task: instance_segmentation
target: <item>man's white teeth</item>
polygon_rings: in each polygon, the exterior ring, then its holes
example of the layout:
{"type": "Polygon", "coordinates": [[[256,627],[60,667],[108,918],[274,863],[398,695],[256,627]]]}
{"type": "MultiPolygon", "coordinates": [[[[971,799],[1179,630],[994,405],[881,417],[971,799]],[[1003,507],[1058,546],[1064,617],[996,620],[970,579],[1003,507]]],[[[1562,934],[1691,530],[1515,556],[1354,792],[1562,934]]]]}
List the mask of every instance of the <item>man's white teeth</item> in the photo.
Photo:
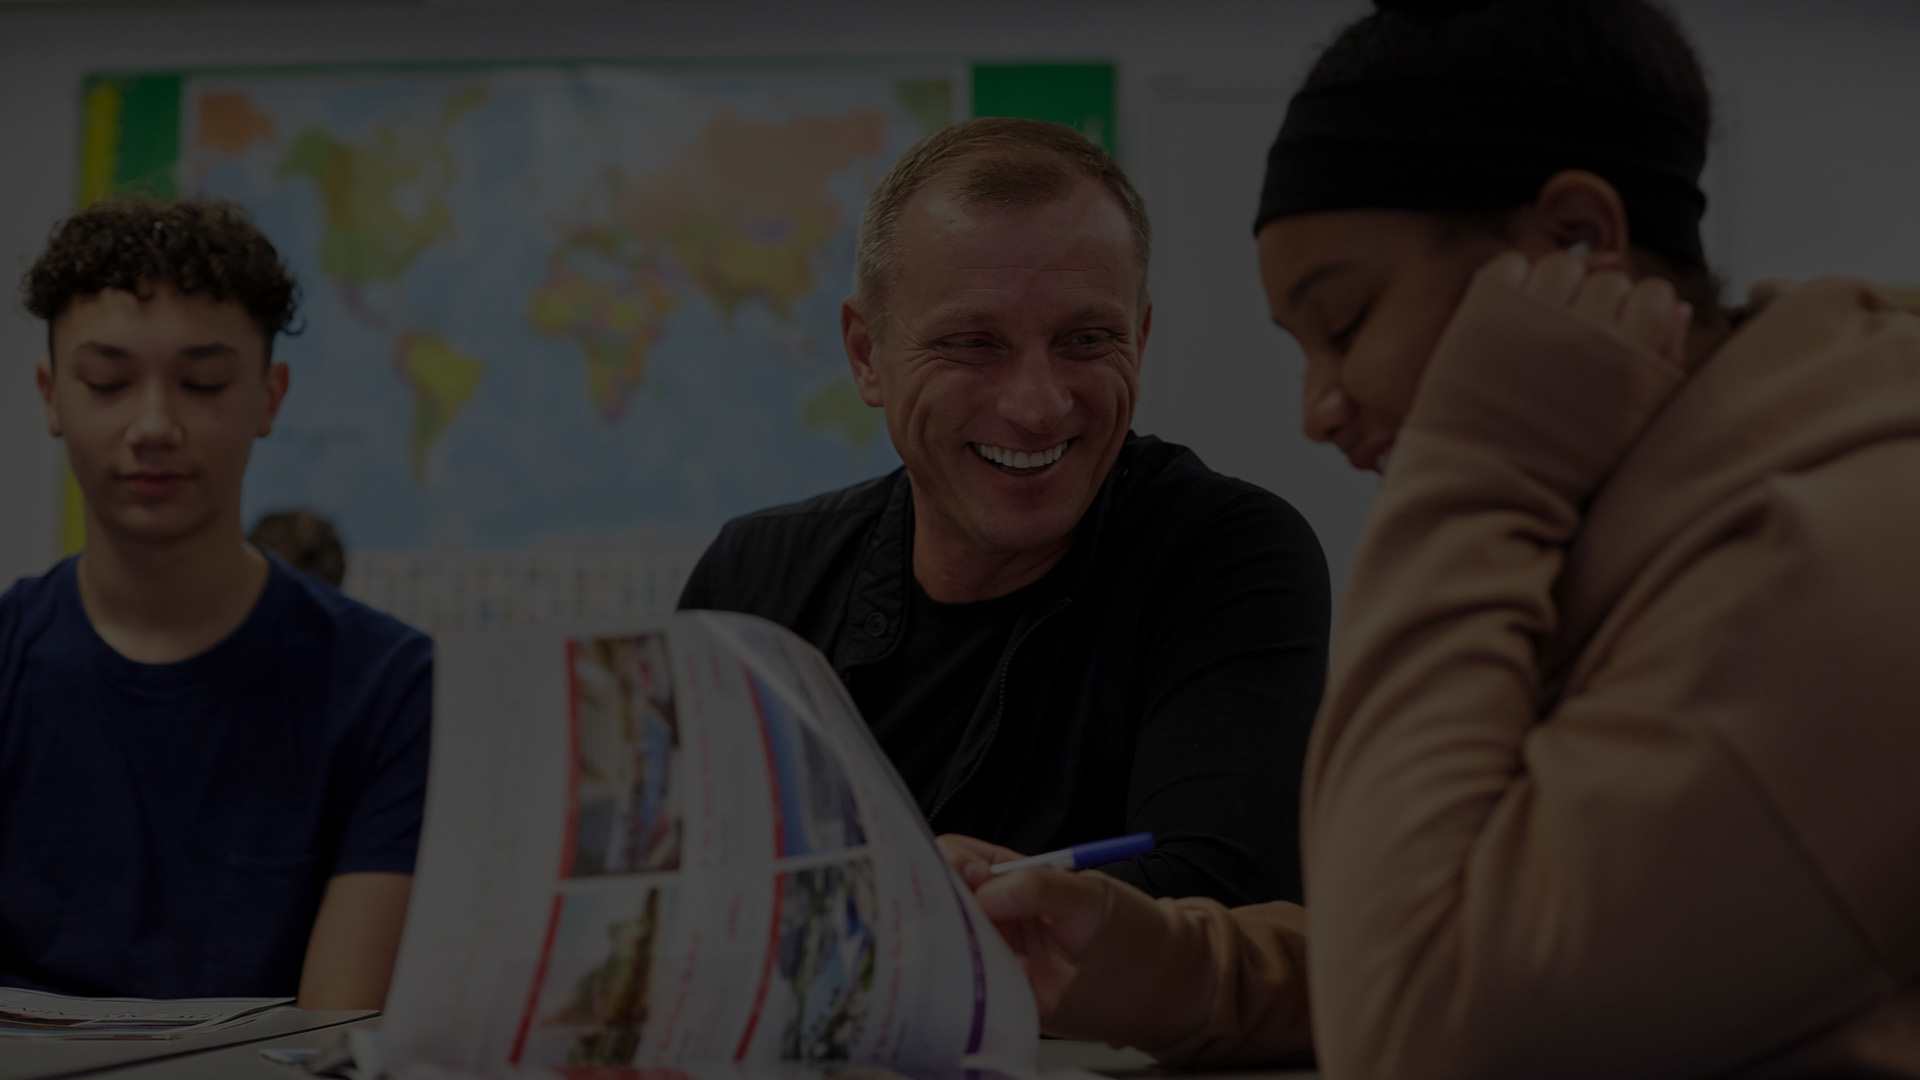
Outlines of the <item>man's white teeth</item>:
{"type": "Polygon", "coordinates": [[[1021,451],[978,443],[970,444],[976,453],[984,459],[1007,468],[1020,469],[1033,469],[1050,465],[1059,460],[1070,444],[1070,440],[1047,450],[1036,452],[1021,451]]]}

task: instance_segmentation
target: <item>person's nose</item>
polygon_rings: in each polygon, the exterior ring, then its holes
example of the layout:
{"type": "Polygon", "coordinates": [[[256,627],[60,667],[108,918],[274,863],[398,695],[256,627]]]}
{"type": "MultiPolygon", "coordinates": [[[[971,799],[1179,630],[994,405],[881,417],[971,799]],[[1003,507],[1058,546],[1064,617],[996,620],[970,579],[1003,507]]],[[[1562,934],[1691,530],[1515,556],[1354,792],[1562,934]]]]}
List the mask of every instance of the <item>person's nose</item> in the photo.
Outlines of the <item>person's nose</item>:
{"type": "Polygon", "coordinates": [[[1021,430],[1037,434],[1047,434],[1058,430],[1072,412],[1073,394],[1057,365],[1066,362],[1056,358],[1043,348],[1035,348],[1011,358],[999,395],[999,410],[1003,419],[1021,430]]]}
{"type": "Polygon", "coordinates": [[[1352,420],[1353,404],[1331,374],[1323,369],[1311,369],[1303,385],[1303,407],[1302,428],[1304,436],[1310,441],[1323,444],[1335,441],[1342,428],[1352,420]]]}
{"type": "Polygon", "coordinates": [[[184,439],[184,430],[180,422],[178,404],[175,394],[160,380],[150,380],[138,386],[137,411],[127,431],[127,438],[133,449],[169,449],[179,446],[184,439]]]}

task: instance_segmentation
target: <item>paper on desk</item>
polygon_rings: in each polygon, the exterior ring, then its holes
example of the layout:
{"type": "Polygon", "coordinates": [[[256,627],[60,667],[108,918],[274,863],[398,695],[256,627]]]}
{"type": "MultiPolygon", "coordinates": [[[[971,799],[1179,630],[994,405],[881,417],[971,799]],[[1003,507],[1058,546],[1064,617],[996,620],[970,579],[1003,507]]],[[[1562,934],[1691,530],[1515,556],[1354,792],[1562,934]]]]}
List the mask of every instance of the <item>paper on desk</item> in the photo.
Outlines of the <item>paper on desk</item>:
{"type": "Polygon", "coordinates": [[[185,999],[95,998],[74,997],[13,988],[0,988],[0,1038],[19,1037],[75,1039],[166,1039],[204,1032],[246,1021],[264,1011],[293,1002],[291,998],[185,999]]]}

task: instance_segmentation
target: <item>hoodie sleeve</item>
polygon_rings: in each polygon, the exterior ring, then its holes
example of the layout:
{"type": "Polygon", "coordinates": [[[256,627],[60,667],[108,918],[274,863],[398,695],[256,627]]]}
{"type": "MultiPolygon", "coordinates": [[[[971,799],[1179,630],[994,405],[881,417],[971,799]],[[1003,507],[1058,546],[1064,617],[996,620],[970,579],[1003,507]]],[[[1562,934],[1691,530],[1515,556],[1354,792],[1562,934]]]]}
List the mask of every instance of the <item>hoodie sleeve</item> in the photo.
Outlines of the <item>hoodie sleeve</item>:
{"type": "Polygon", "coordinates": [[[1554,586],[1586,501],[1678,382],[1679,373],[1604,329],[1483,281],[1474,288],[1433,359],[1359,553],[1307,765],[1303,838],[1313,931],[1307,949],[1319,1059],[1330,1076],[1640,1075],[1717,1073],[1804,1037],[1885,995],[1920,970],[1920,809],[1910,772],[1920,748],[1920,664],[1914,663],[1920,504],[1887,496],[1920,475],[1920,432],[1758,484],[1695,528],[1689,556],[1669,565],[1595,674],[1564,699],[1545,703],[1535,649],[1558,625],[1554,586]]]}

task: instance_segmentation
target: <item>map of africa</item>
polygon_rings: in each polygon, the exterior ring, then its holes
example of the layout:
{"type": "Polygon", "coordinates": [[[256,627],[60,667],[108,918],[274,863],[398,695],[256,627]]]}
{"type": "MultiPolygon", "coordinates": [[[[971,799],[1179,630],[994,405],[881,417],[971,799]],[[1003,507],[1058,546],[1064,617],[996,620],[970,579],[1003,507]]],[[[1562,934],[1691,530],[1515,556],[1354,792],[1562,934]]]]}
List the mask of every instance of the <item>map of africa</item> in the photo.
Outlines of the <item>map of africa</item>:
{"type": "Polygon", "coordinates": [[[880,415],[855,396],[839,339],[839,306],[851,283],[854,236],[865,194],[906,146],[954,117],[955,80],[949,73],[689,65],[685,67],[496,68],[192,77],[182,90],[182,193],[232,198],[249,208],[301,280],[304,329],[275,347],[292,369],[292,389],[272,435],[258,444],[248,482],[248,512],[302,505],[336,517],[360,549],[489,548],[586,541],[639,529],[709,530],[729,516],[876,475],[898,465],[880,415]]]}

